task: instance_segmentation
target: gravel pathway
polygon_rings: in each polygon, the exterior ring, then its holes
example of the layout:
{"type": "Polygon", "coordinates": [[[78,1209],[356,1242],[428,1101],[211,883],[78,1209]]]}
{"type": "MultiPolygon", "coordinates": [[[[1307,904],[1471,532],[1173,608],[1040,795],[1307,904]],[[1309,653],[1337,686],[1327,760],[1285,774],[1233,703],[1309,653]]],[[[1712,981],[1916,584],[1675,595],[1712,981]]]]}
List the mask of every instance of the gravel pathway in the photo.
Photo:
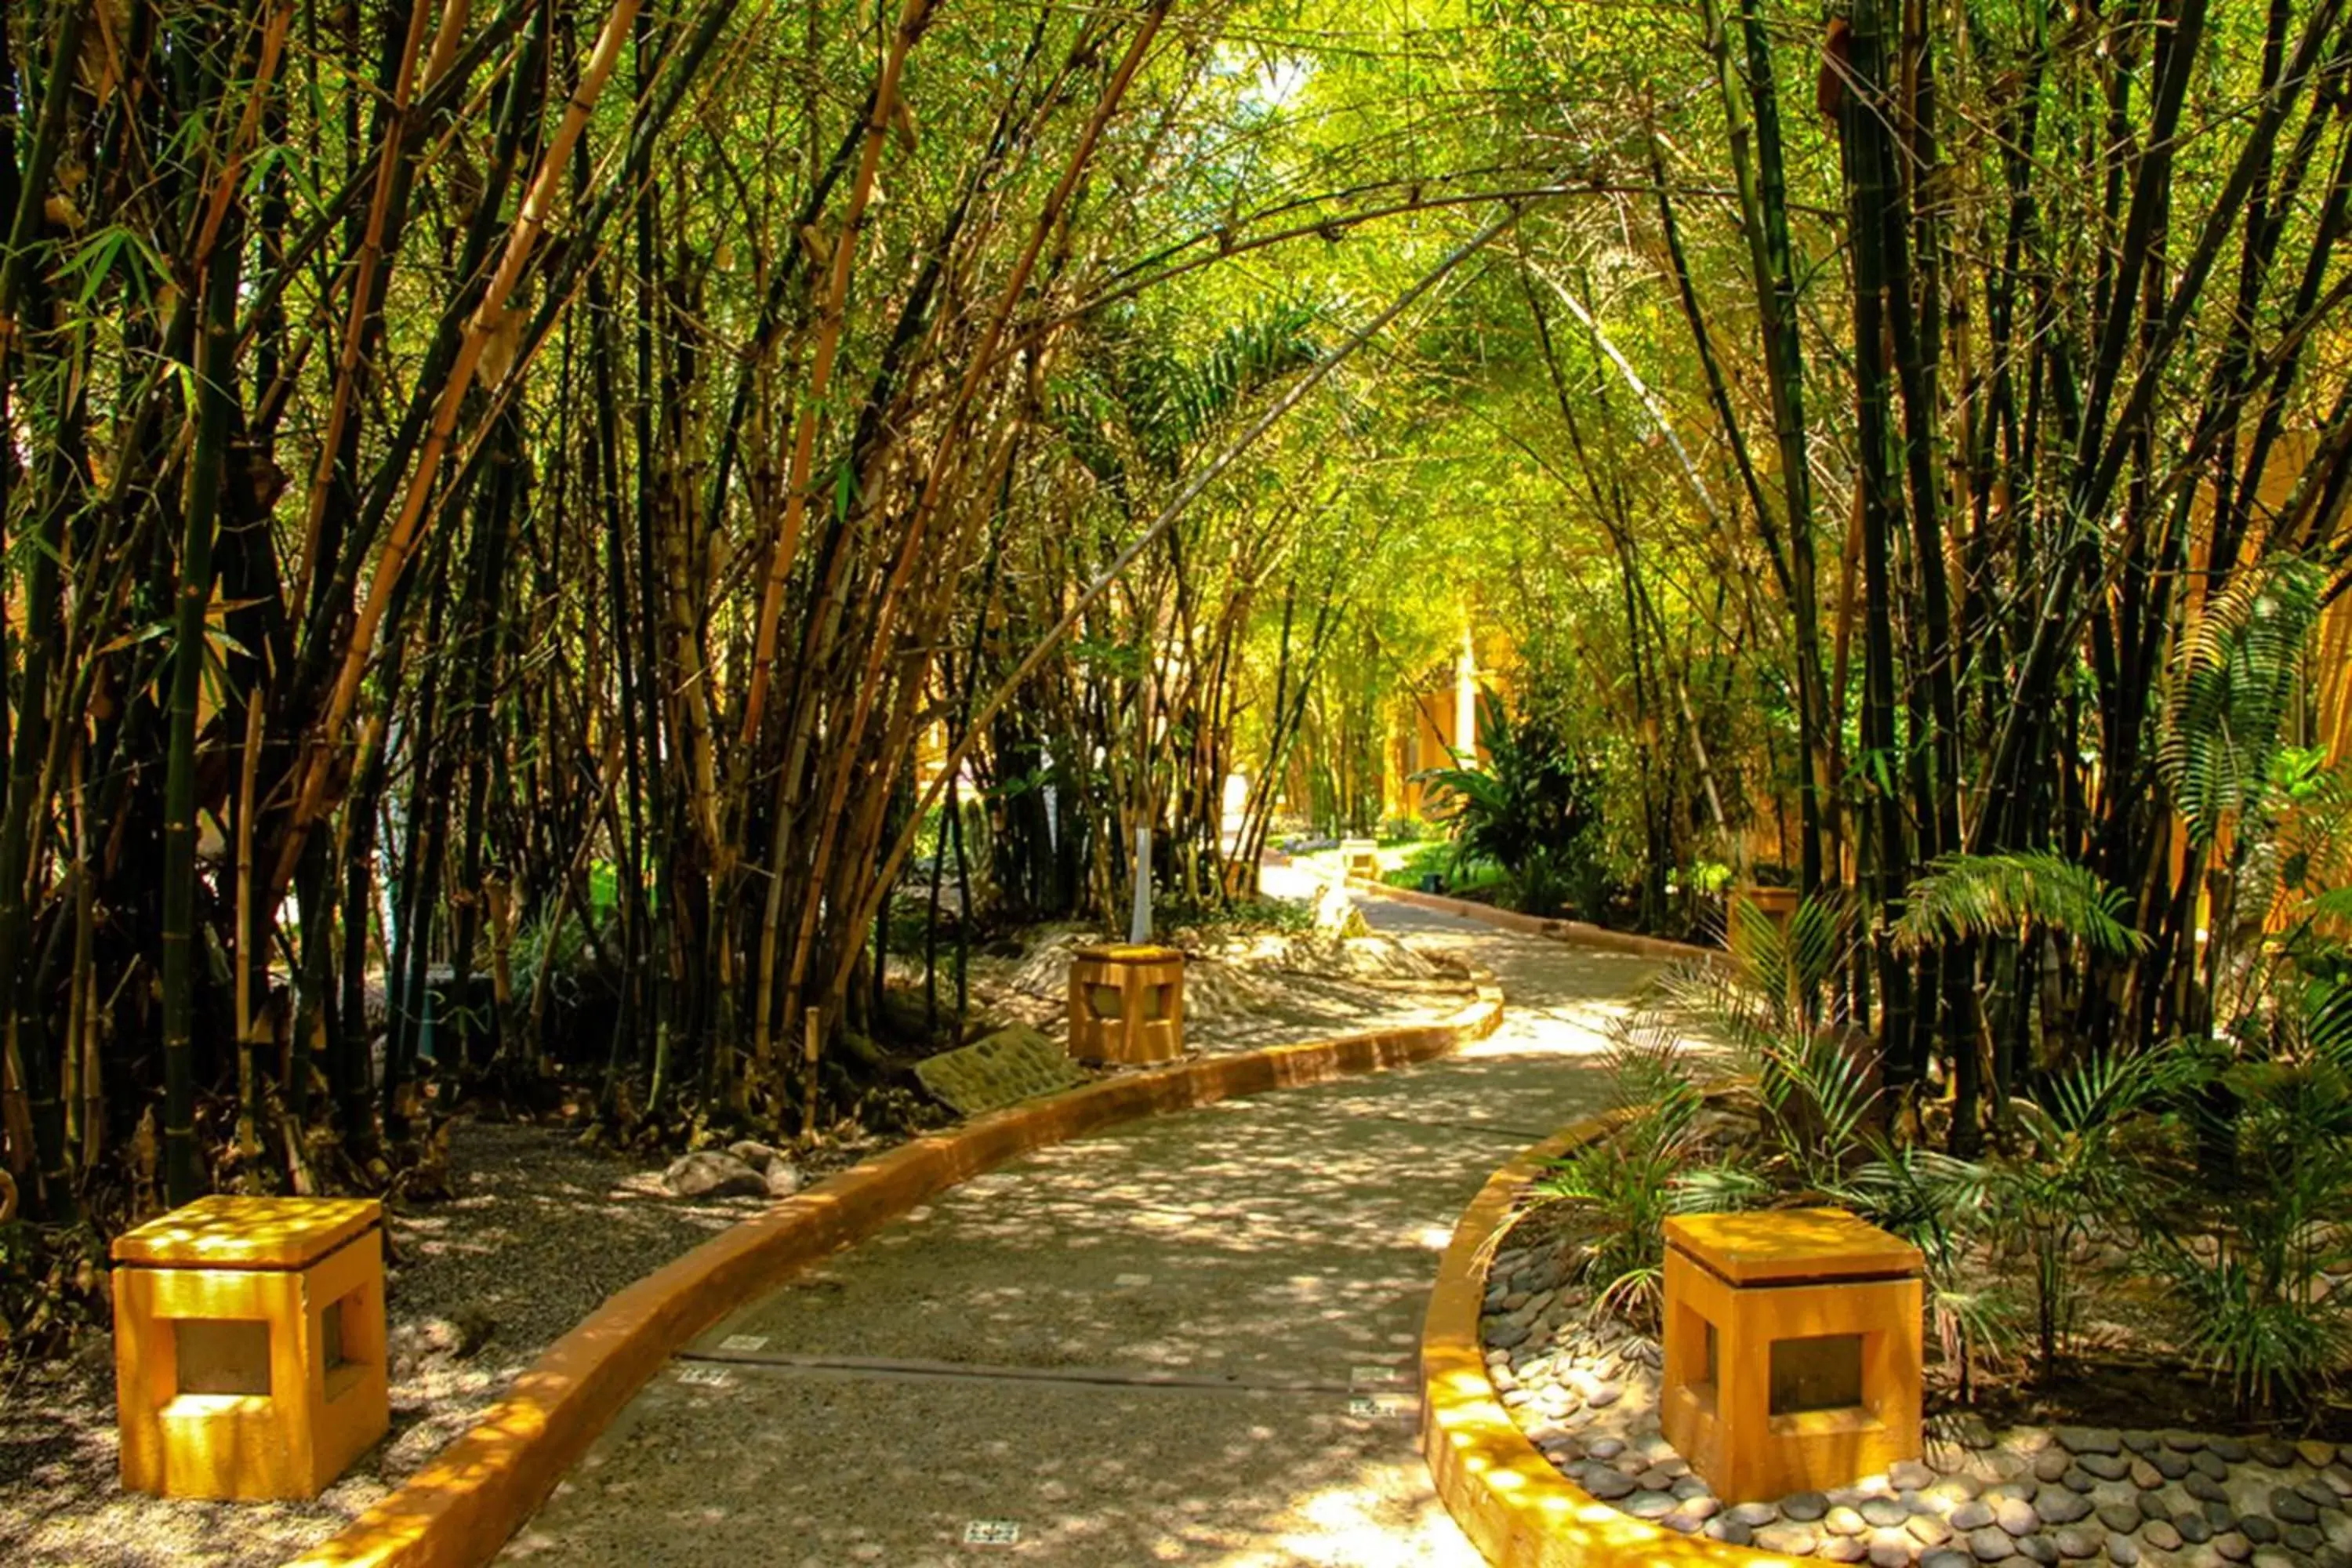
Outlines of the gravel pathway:
{"type": "MultiPolygon", "coordinates": [[[[461,1121],[452,1127],[453,1199],[394,1213],[387,1304],[392,1343],[392,1433],[320,1498],[303,1504],[168,1502],[119,1491],[110,1342],[89,1334],[70,1359],[23,1369],[0,1389],[0,1563],[8,1568],[270,1568],[327,1536],[391,1490],[474,1421],[541,1352],[611,1295],[764,1205],[759,1197],[680,1201],[661,1193],[658,1171],[580,1143],[559,1128],[461,1121]]],[[[1195,1040],[1203,1048],[1234,1049],[1444,1015],[1459,1006],[1465,991],[1451,976],[1382,960],[1359,987],[1344,987],[1330,974],[1289,973],[1266,982],[1237,972],[1195,1040]],[[1249,986],[1275,990],[1251,1008],[1249,986]]],[[[1491,958],[1460,930],[1433,937],[1420,930],[1414,944],[1480,963],[1491,958]]],[[[1430,921],[1407,910],[1404,924],[1425,928],[1430,921]]]]}
{"type": "Polygon", "coordinates": [[[1505,1030],[1454,1059],[1129,1123],[1037,1153],[955,1189],[715,1328],[642,1392],[501,1561],[598,1565],[948,1564],[992,1544],[1026,1560],[1075,1564],[1439,1564],[1473,1568],[1481,1562],[1434,1497],[1414,1446],[1417,1345],[1428,1288],[1457,1214],[1499,1162],[1601,1100],[1600,1028],[1656,965],[1506,934],[1450,917],[1375,901],[1366,907],[1375,924],[1497,972],[1508,1000],[1505,1030]]]}

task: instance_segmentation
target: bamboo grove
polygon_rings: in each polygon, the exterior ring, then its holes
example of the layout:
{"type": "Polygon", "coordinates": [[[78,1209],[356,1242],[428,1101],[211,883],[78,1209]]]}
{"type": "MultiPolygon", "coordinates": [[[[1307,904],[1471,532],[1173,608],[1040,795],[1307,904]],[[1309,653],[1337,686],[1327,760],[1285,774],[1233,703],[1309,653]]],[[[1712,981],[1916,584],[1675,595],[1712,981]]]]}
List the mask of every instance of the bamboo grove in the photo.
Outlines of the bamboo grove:
{"type": "Polygon", "coordinates": [[[1888,0],[1395,7],[640,0],[30,0],[0,16],[0,518],[8,547],[0,956],[8,1162],[46,1215],[184,1199],[227,1180],[303,1190],[387,1181],[430,1131],[423,1085],[586,1081],[616,1127],[677,1113],[792,1131],[870,1064],[895,897],[921,908],[930,1014],[973,928],[1121,908],[1133,829],[1150,827],[1162,893],[1210,903],[1241,891],[1295,781],[1344,765],[1320,815],[1376,815],[1380,702],[1411,681],[1466,598],[1508,622],[1528,666],[1584,671],[1573,708],[1618,736],[1644,918],[1658,922],[1668,877],[1794,802],[1801,886],[1854,892],[1872,938],[1843,982],[1898,1086],[1948,1073],[1963,1145],[2036,1055],[2210,1026],[2221,981],[2200,923],[2259,922],[2242,763],[2345,692],[2309,635],[2344,587],[2352,11],[2339,0],[1888,0]],[[2053,849],[2122,890],[2145,945],[2111,954],[2049,932],[1902,944],[1907,891],[1948,858],[2053,849]],[[487,998],[426,1023],[422,997],[480,974],[487,998]],[[1250,779],[1236,837],[1223,820],[1231,773],[1250,779]]]}
{"type": "MultiPolygon", "coordinates": [[[[1117,473],[1126,509],[1149,509],[1225,412],[1313,353],[1297,322],[1268,316],[1147,375],[1080,324],[1144,282],[1100,233],[1130,205],[1209,49],[1157,9],[957,18],[919,0],[896,10],[442,4],[32,5],[5,17],[6,365],[11,694],[0,942],[14,1151],[31,1150],[41,1205],[61,1215],[118,1150],[178,1202],[239,1164],[266,1183],[359,1180],[382,1131],[394,1157],[417,1131],[418,1005],[436,962],[494,975],[495,1007],[445,1019],[468,1075],[601,1062],[607,1110],[653,1112],[680,1095],[769,1124],[803,1115],[821,1043],[838,1038],[918,821],[911,762],[921,731],[1017,765],[1053,712],[1076,734],[1147,699],[1185,716],[1217,705],[1259,557],[1170,571],[1177,539],[1130,584],[1076,593],[1126,540],[1032,527],[1079,478],[1117,473]],[[1142,624],[1200,658],[1056,664],[998,689],[1024,651],[1091,603],[1115,650],[1142,624]],[[609,1006],[551,1019],[551,970],[582,942],[610,978],[609,1006]],[[1088,417],[1092,467],[1041,448],[1089,384],[1120,417],[1088,417]]],[[[1194,811],[1225,763],[1212,718],[1195,756],[1139,784],[1131,750],[1073,792],[1109,811],[1194,811]]],[[[1065,830],[1013,894],[1066,913],[1116,859],[1065,830]]]]}
{"type": "Polygon", "coordinates": [[[1696,274],[1661,148],[1655,230],[1719,445],[1725,490],[1746,501],[1795,723],[1804,889],[1858,876],[1876,953],[1851,975],[1853,1016],[1872,1018],[1888,1084],[1916,1085],[1938,1063],[1954,1089],[1953,1142],[1965,1152],[2029,1075],[2084,1054],[2249,1026],[2229,1000],[2263,933],[2300,927],[2343,877],[2341,773],[2301,781],[2306,810],[2282,812],[2281,748],[2341,763],[2347,696],[2342,616],[2317,625],[2346,585],[2344,270],[2338,250],[2352,185],[2352,31],[2341,5],[1856,4],[1828,18],[1791,94],[1762,6],[1703,4],[1697,16],[1738,221],[1730,254],[1696,274]],[[2110,945],[2004,930],[1906,951],[1906,890],[1949,893],[1955,862],[2049,850],[2103,881],[2135,940],[2110,945]],[[1837,249],[1846,308],[1830,316],[1806,283],[1837,249]],[[1842,540],[1834,574],[1818,553],[1842,540]]]}

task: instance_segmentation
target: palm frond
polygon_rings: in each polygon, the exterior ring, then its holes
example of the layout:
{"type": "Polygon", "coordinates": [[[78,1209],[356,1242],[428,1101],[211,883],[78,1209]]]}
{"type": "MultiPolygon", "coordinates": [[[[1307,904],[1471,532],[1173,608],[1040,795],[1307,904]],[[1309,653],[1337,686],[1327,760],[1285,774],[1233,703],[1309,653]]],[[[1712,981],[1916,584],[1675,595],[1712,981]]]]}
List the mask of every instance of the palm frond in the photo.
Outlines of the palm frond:
{"type": "Polygon", "coordinates": [[[1644,1014],[1610,1021],[1602,1060],[1612,1080],[1613,1096],[1620,1106],[1643,1107],[1696,1093],[1684,1037],[1667,1019],[1644,1014]]]}
{"type": "Polygon", "coordinates": [[[1685,963],[1672,965],[1654,980],[1643,1010],[1674,1026],[1682,1035],[1720,1044],[1730,1051],[1738,1071],[1754,1077],[1768,1052],[1790,1025],[1784,993],[1768,988],[1735,952],[1733,963],[1685,963]]]}
{"type": "Polygon", "coordinates": [[[1452,833],[1456,872],[1481,862],[1501,868],[1517,886],[1520,909],[1537,914],[1557,913],[1564,890],[1582,904],[1589,895],[1573,885],[1593,866],[1592,843],[1600,820],[1600,772],[1569,739],[1538,716],[1516,716],[1490,693],[1479,699],[1479,741],[1486,757],[1458,759],[1455,765],[1428,769],[1412,775],[1452,833]]]}
{"type": "Polygon", "coordinates": [[[1766,1109],[1766,1129],[1803,1185],[1817,1190],[1831,1189],[1864,1145],[1882,1094],[1871,1079],[1869,1064],[1835,1032],[1815,1031],[1780,1040],[1767,1053],[1756,1082],[1766,1109]]]}
{"type": "Polygon", "coordinates": [[[1953,854],[1936,858],[1905,892],[1906,909],[1895,930],[1898,945],[1912,951],[1966,937],[2019,934],[2034,925],[2064,931],[2109,954],[2126,955],[2144,948],[2146,938],[2128,924],[2129,899],[2089,869],[2045,850],[1987,855],[1953,854]]]}
{"type": "Polygon", "coordinates": [[[1955,1236],[1985,1221],[1991,1210],[1992,1174],[1987,1166],[1920,1145],[1878,1140],[1873,1159],[1855,1169],[1833,1193],[1879,1226],[1914,1241],[1933,1256],[1947,1250],[1955,1236]]]}
{"type": "Polygon", "coordinates": [[[2307,908],[2308,914],[2318,919],[2352,922],[2352,886],[2332,888],[2319,894],[2311,900],[2307,908]]]}
{"type": "Polygon", "coordinates": [[[1280,302],[1260,308],[1228,326],[1202,354],[1186,361],[1163,353],[1139,355],[1132,361],[1130,406],[1139,445],[1163,473],[1172,474],[1181,466],[1184,454],[1256,390],[1315,363],[1322,353],[1314,332],[1319,319],[1318,311],[1298,303],[1280,302]]]}
{"type": "Polygon", "coordinates": [[[2083,1056],[2042,1080],[2032,1100],[2052,1131],[2060,1137],[2074,1138],[2106,1131],[2149,1101],[2165,1081],[2164,1068],[2174,1054],[2163,1049],[2127,1057],[2112,1051],[2083,1056]]]}
{"type": "Polygon", "coordinates": [[[1853,953],[1853,906],[1833,897],[1808,896],[1801,900],[1784,924],[1748,899],[1735,896],[1730,908],[1726,943],[1740,982],[1768,1002],[1781,1032],[1790,1032],[1816,1015],[1821,998],[1834,992],[1833,980],[1853,953]]]}
{"type": "Polygon", "coordinates": [[[1778,1191],[1767,1176],[1743,1164],[1727,1161],[1687,1168],[1672,1183],[1670,1205],[1675,1214],[1710,1214],[1732,1212],[1761,1205],[1778,1191]]]}
{"type": "Polygon", "coordinates": [[[2302,1014],[2302,1029],[2306,1047],[2316,1058],[2332,1063],[2340,1070],[2352,1074],[2352,979],[2333,978],[2312,981],[2306,989],[2302,1014]]]}
{"type": "Polygon", "coordinates": [[[1134,475],[1151,474],[1166,479],[1181,470],[1187,454],[1258,391],[1320,359],[1320,311],[1302,302],[1278,302],[1259,306],[1230,324],[1203,352],[1189,360],[1170,350],[1161,336],[1144,331],[1132,312],[1109,315],[1099,321],[1095,352],[1057,380],[1047,419],[1066,442],[1073,456],[1108,489],[1125,493],[1134,475]]]}

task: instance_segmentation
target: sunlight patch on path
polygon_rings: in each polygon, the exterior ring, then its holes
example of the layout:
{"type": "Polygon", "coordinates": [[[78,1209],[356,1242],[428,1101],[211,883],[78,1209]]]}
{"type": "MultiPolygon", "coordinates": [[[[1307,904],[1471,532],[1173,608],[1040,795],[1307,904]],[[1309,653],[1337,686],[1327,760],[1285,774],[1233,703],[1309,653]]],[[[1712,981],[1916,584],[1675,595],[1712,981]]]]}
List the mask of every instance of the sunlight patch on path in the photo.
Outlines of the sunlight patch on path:
{"type": "Polygon", "coordinates": [[[1046,1149],[932,1201],[711,1330],[698,1352],[760,1339],[776,1364],[733,1362],[724,1387],[656,1378],[507,1550],[505,1561],[572,1564],[966,1563],[991,1553],[1052,1563],[1474,1567],[1481,1561],[1437,1502],[1416,1451],[1405,1383],[1435,1261],[1461,1206],[1514,1149],[1601,1103],[1603,1030],[1657,965],[1496,931],[1443,915],[1365,900],[1375,926],[1496,972],[1508,999],[1504,1030],[1474,1051],[1443,1062],[1228,1102],[1046,1149]],[[1018,1524],[1015,1545],[966,1546],[973,1521],[1018,1524]]]}

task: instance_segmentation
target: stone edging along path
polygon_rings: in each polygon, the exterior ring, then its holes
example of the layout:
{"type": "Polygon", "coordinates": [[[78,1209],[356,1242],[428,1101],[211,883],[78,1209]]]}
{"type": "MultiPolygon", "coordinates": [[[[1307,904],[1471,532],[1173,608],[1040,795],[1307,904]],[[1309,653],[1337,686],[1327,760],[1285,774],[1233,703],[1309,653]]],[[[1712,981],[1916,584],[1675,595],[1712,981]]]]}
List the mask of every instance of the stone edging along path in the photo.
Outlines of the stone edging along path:
{"type": "Polygon", "coordinates": [[[1524,1152],[1491,1177],[1459,1221],[1442,1259],[1424,1326],[1422,1347],[1423,1451],[1441,1499],[1466,1536],[1496,1568],[1797,1568],[1799,1560],[1680,1533],[1634,1518],[1594,1498],[1564,1477],[1519,1429],[1489,1378],[1479,1332],[1487,1259],[1514,1218],[1523,1192],[1556,1160],[1614,1130],[1622,1112],[1587,1120],[1524,1152]]]}
{"type": "Polygon", "coordinates": [[[1653,959],[1715,961],[1722,956],[1720,950],[1611,929],[1578,921],[1526,915],[1487,904],[1393,886],[1350,873],[1346,879],[1350,890],[1370,893],[1407,904],[1477,921],[1514,932],[1567,942],[1593,948],[1653,959]]]}
{"type": "Polygon", "coordinates": [[[619,1293],[549,1349],[478,1423],[403,1487],[288,1568],[472,1568],[488,1563],[637,1391],[691,1338],[816,1258],[864,1237],[937,1194],[1020,1154],[1135,1118],[1435,1059],[1493,1033],[1502,1021],[1503,994],[1491,975],[1479,973],[1476,998],[1445,1021],[1194,1059],[1098,1082],[1034,1103],[1012,1107],[875,1156],[739,1225],[619,1293]]]}
{"type": "MultiPolygon", "coordinates": [[[[1443,1258],[1425,1321],[1422,1346],[1422,1449],[1440,1499],[1465,1535],[1496,1568],[1798,1568],[1796,1559],[1680,1533],[1634,1518],[1590,1495],[1565,1478],[1514,1422],[1488,1375],[1480,1332],[1486,1264],[1528,1187],[1559,1158],[1615,1130],[1622,1112],[1586,1119],[1521,1153],[1490,1178],[1459,1221],[1443,1258]]],[[[1403,889],[1350,875],[1350,889],[1530,935],[1661,959],[1717,962],[1720,951],[1568,921],[1532,917],[1466,900],[1403,889]]]]}

